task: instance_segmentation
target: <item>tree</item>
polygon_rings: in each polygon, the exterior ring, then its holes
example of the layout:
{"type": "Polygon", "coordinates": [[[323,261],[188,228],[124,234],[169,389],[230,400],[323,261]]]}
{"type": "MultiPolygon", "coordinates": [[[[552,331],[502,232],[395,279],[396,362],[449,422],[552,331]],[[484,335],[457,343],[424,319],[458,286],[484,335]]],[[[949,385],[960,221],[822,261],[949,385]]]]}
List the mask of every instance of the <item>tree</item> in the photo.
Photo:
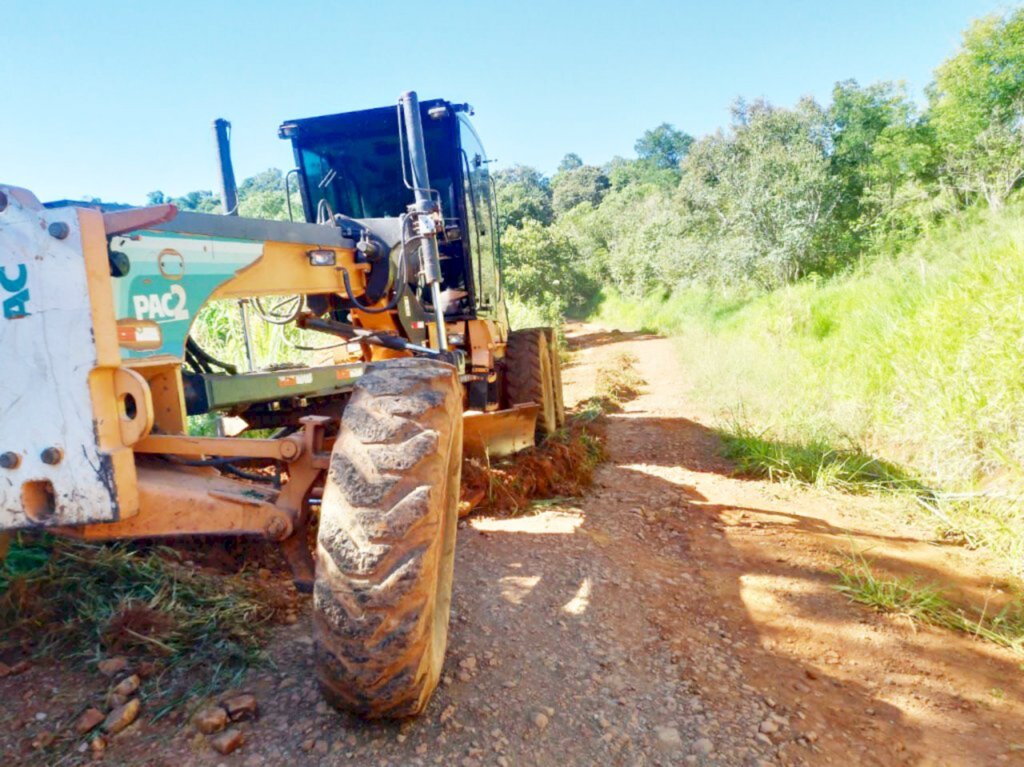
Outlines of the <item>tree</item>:
{"type": "Polygon", "coordinates": [[[280,169],[274,168],[270,168],[253,176],[247,178],[243,180],[238,189],[240,197],[257,192],[270,192],[283,193],[284,187],[284,175],[280,169]]]}
{"type": "Polygon", "coordinates": [[[815,102],[805,98],[795,109],[781,109],[762,101],[734,104],[732,132],[713,135],[696,143],[683,163],[679,200],[687,216],[693,236],[707,243],[706,252],[714,253],[717,278],[732,281],[751,280],[768,289],[795,281],[810,272],[835,270],[835,252],[829,239],[840,189],[829,168],[826,113],[815,102]]]}
{"type": "Polygon", "coordinates": [[[552,197],[552,205],[556,214],[561,214],[581,204],[587,204],[592,207],[598,205],[610,186],[608,178],[600,168],[588,165],[583,165],[576,168],[556,173],[551,181],[552,197]]]}
{"type": "Polygon", "coordinates": [[[1024,120],[1024,8],[1003,16],[993,15],[974,22],[964,34],[960,51],[940,65],[929,91],[929,118],[942,154],[944,178],[968,201],[976,197],[984,199],[992,209],[999,208],[1024,177],[1024,136],[1021,131],[1024,120]]]}
{"type": "Polygon", "coordinates": [[[175,204],[180,210],[214,213],[219,213],[220,197],[215,195],[210,191],[202,190],[200,191],[193,191],[179,197],[171,197],[160,191],[151,192],[147,194],[147,204],[153,205],[171,203],[175,204]]]}
{"type": "Polygon", "coordinates": [[[534,220],[544,225],[550,224],[553,218],[551,189],[547,179],[537,170],[529,166],[518,165],[495,172],[496,199],[501,227],[503,231],[508,228],[521,226],[525,220],[534,220]]]}
{"type": "MultiPolygon", "coordinates": [[[[831,170],[840,188],[834,223],[837,228],[836,244],[847,256],[865,248],[865,238],[876,234],[879,228],[888,229],[903,214],[897,215],[895,209],[904,205],[911,198],[899,193],[902,185],[910,185],[919,190],[927,180],[934,166],[929,162],[933,156],[930,133],[921,122],[915,106],[902,84],[884,82],[862,87],[853,79],[835,84],[832,103],[828,110],[831,149],[829,155],[831,170]]],[[[911,219],[902,219],[904,224],[911,225],[911,219]]]]}
{"type": "Polygon", "coordinates": [[[861,216],[856,225],[867,239],[864,247],[898,249],[911,243],[936,216],[935,195],[935,184],[938,156],[933,129],[925,122],[920,121],[907,124],[893,124],[883,130],[874,143],[871,162],[864,170],[864,187],[860,200],[861,216]]]}
{"type": "MultiPolygon", "coordinates": [[[[280,169],[271,168],[246,179],[239,185],[239,214],[246,217],[276,220],[289,220],[288,204],[285,193],[284,175],[280,169]]],[[[301,220],[303,216],[300,196],[295,184],[292,184],[292,216],[301,220]]]]}
{"type": "Polygon", "coordinates": [[[576,304],[590,295],[591,290],[584,288],[584,278],[578,267],[578,256],[572,241],[555,227],[545,227],[535,220],[527,218],[522,225],[508,229],[502,244],[505,266],[504,274],[509,291],[521,300],[544,308],[548,316],[562,315],[568,307],[576,304]]]}
{"type": "Polygon", "coordinates": [[[830,158],[834,173],[842,178],[846,197],[843,202],[855,207],[865,181],[865,170],[874,160],[873,150],[879,137],[889,126],[915,123],[916,110],[904,86],[885,81],[862,88],[854,79],[836,83],[833,92],[833,101],[827,112],[830,122],[832,148],[830,158]]]}
{"type": "Polygon", "coordinates": [[[611,189],[620,190],[630,186],[639,185],[662,190],[667,192],[675,188],[678,184],[680,176],[679,168],[659,168],[649,161],[643,160],[632,160],[616,156],[604,166],[604,171],[609,180],[611,189]]]}
{"type": "Polygon", "coordinates": [[[580,156],[575,153],[568,153],[563,158],[558,165],[557,172],[564,172],[573,170],[582,167],[584,164],[580,156]]]}
{"type": "Polygon", "coordinates": [[[693,137],[667,123],[663,123],[654,129],[648,130],[635,142],[634,148],[639,158],[661,169],[678,169],[679,164],[686,155],[694,141],[693,137]]]}
{"type": "MultiPolygon", "coordinates": [[[[239,206],[239,214],[246,217],[279,220],[288,220],[287,204],[284,192],[284,176],[281,170],[272,168],[242,180],[238,188],[239,206]]],[[[178,197],[172,197],[159,190],[147,194],[147,204],[152,205],[173,203],[181,210],[218,214],[222,213],[219,196],[208,190],[192,191],[178,197]]],[[[293,188],[292,199],[293,216],[302,219],[301,200],[297,189],[293,188]]]]}

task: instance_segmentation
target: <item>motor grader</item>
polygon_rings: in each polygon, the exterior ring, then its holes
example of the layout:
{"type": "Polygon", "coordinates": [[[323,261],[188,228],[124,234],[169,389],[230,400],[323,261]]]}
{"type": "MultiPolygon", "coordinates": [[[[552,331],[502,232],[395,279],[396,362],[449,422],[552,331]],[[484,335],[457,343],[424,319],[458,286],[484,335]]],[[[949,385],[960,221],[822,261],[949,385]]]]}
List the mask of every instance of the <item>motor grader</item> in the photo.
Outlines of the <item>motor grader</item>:
{"type": "Polygon", "coordinates": [[[280,542],[299,588],[313,592],[316,673],[329,701],[366,717],[405,717],[422,711],[438,681],[446,646],[463,453],[504,455],[533,444],[558,429],[564,419],[558,358],[550,328],[510,331],[501,280],[495,200],[483,149],[469,121],[470,107],[441,100],[421,102],[410,91],[395,106],[284,122],[278,133],[292,144],[297,167],[284,178],[289,202],[292,182],[302,199],[303,222],[239,218],[225,122],[215,122],[226,216],[180,211],[168,204],[139,208],[62,202],[42,204],[26,189],[0,184],[0,355],[0,531],[38,530],[95,541],[197,535],[248,535],[280,542]],[[255,366],[226,362],[196,340],[193,324],[204,305],[237,301],[246,333],[250,322],[272,322],[316,331],[342,351],[322,364],[255,366]],[[233,436],[190,433],[191,416],[227,416],[242,429],[233,436]],[[313,522],[319,522],[314,556],[308,543],[313,522]]]}

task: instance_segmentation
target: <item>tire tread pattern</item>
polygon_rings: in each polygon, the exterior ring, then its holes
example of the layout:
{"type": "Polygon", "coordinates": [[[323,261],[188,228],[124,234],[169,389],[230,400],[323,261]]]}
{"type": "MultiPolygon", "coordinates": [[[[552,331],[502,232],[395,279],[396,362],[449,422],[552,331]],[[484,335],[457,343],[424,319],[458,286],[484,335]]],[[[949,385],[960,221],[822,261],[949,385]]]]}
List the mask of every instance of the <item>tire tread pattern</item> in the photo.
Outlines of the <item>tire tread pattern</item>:
{"type": "Polygon", "coordinates": [[[457,495],[461,466],[461,390],[453,367],[443,363],[419,359],[394,359],[368,365],[344,412],[326,478],[321,510],[314,595],[314,648],[319,683],[327,699],[337,707],[370,718],[399,718],[417,714],[424,708],[438,680],[444,656],[451,591],[457,495]]]}
{"type": "Polygon", "coordinates": [[[555,432],[558,427],[553,389],[551,362],[548,340],[548,330],[544,328],[531,328],[513,331],[509,335],[506,350],[507,391],[510,404],[536,403],[541,407],[538,413],[536,432],[539,443],[555,432]]]}

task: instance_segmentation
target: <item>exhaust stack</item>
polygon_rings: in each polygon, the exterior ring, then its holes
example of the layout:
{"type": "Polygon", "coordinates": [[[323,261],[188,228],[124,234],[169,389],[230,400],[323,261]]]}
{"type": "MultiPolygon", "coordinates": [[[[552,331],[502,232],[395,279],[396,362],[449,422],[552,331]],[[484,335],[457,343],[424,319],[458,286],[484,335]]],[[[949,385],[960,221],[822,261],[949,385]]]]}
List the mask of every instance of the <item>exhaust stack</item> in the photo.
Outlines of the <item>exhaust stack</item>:
{"type": "Polygon", "coordinates": [[[230,152],[230,122],[222,118],[217,118],[213,123],[213,129],[216,145],[223,209],[225,215],[238,215],[238,194],[230,152]]]}

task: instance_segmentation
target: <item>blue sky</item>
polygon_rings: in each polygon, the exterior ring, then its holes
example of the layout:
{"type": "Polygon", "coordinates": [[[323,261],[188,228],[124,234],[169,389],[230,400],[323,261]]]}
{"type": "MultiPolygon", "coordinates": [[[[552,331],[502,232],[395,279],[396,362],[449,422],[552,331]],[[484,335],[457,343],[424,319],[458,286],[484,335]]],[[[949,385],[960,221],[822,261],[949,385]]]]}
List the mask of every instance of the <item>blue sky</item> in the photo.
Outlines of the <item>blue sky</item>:
{"type": "Polygon", "coordinates": [[[210,122],[220,115],[232,121],[236,172],[240,179],[266,168],[292,166],[287,144],[276,137],[276,127],[285,119],[391,104],[403,90],[474,104],[477,127],[491,156],[501,165],[524,162],[551,173],[564,153],[574,150],[588,162],[601,163],[617,154],[631,157],[634,140],[646,129],[666,121],[698,136],[728,122],[728,106],[737,96],[765,98],[785,106],[808,94],[825,101],[835,80],[903,80],[920,96],[934,66],[956,49],[960,33],[972,18],[1007,8],[1007,3],[982,0],[858,0],[854,2],[726,0],[447,2],[315,2],[303,0],[124,2],[45,0],[5,0],[0,6],[0,42],[4,73],[0,101],[0,180],[33,189],[43,199],[91,195],[138,204],[155,188],[173,195],[217,185],[210,122]]]}

